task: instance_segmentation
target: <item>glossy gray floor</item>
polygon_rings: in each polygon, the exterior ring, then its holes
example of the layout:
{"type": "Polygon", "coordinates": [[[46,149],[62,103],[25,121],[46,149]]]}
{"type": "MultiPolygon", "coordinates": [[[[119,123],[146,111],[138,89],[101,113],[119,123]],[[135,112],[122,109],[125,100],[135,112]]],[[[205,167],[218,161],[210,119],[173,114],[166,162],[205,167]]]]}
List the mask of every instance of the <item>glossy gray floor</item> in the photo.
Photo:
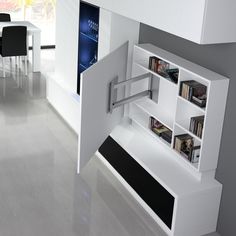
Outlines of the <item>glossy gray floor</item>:
{"type": "Polygon", "coordinates": [[[80,175],[76,175],[77,153],[77,137],[52,108],[48,103],[46,97],[45,73],[53,70],[54,52],[49,50],[42,53],[42,73],[29,73],[28,79],[16,69],[14,63],[8,65],[8,75],[6,79],[0,78],[0,204],[0,236],[160,236],[165,235],[156,224],[134,200],[119,182],[95,156],[80,175]]]}

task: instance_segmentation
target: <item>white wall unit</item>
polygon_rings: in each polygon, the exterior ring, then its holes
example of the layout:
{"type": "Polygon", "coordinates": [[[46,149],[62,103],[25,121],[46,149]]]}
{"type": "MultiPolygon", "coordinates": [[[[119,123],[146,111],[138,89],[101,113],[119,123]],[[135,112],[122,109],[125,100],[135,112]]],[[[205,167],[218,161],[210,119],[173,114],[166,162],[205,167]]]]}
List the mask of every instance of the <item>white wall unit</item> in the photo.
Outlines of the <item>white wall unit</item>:
{"type": "MultiPolygon", "coordinates": [[[[78,126],[80,103],[78,98],[75,99],[76,95],[77,87],[78,53],[78,38],[79,16],[79,1],[70,0],[68,1],[58,0],[56,4],[56,50],[55,73],[49,76],[48,77],[48,89],[47,98],[51,104],[77,133],[79,133],[78,126]]],[[[134,44],[138,43],[139,33],[139,23],[122,16],[113,13],[101,8],[99,21],[100,23],[99,31],[98,60],[109,54],[113,49],[119,46],[129,39],[130,45],[129,60],[131,65],[131,56],[134,44]]]]}
{"type": "Polygon", "coordinates": [[[138,1],[134,0],[122,0],[118,1],[102,0],[89,0],[87,1],[118,14],[128,17],[132,19],[159,29],[178,36],[200,44],[223,43],[232,42],[236,42],[236,30],[234,26],[235,18],[236,4],[234,0],[228,0],[224,1],[218,0],[197,0],[199,1],[191,0],[168,1],[156,0],[142,0],[138,1]]]}
{"type": "MultiPolygon", "coordinates": [[[[217,220],[222,187],[214,178],[215,171],[218,158],[229,80],[222,76],[149,44],[134,46],[132,77],[145,74],[149,71],[152,76],[153,87],[153,101],[148,97],[141,98],[121,107],[129,107],[129,112],[122,115],[119,109],[110,114],[106,109],[109,101],[108,96],[110,83],[118,74],[121,80],[125,80],[125,56],[128,51],[127,44],[121,47],[89,69],[82,77],[82,93],[80,135],[80,144],[78,171],[87,163],[95,151],[110,132],[110,136],[148,173],[175,198],[172,226],[168,227],[113,168],[108,162],[104,161],[109,168],[115,173],[133,195],[169,235],[178,236],[198,236],[215,231],[217,220]],[[201,147],[199,163],[192,163],[174,150],[174,135],[189,133],[193,138],[195,145],[201,147]],[[193,80],[207,86],[207,101],[205,109],[180,96],[181,82],[193,80]],[[179,70],[178,82],[166,78],[154,72],[149,69],[149,56],[155,56],[169,63],[171,67],[179,70]],[[150,126],[150,117],[154,117],[172,131],[171,144],[165,141],[151,131],[150,126]],[[191,117],[204,115],[204,125],[202,138],[194,134],[189,129],[191,117]],[[94,120],[98,123],[89,127],[94,120]],[[94,130],[100,134],[94,136],[94,130]],[[85,112],[83,117],[83,109],[90,112],[85,112]],[[93,100],[96,94],[97,99],[93,100]],[[92,88],[95,84],[96,89],[92,88]]],[[[132,84],[128,89],[130,96],[147,89],[149,78],[132,84]]]]}
{"type": "Polygon", "coordinates": [[[203,44],[215,43],[219,43],[236,42],[236,31],[234,27],[235,17],[236,6],[236,2],[233,0],[206,0],[205,6],[204,25],[202,33],[201,42],[203,44]]]}

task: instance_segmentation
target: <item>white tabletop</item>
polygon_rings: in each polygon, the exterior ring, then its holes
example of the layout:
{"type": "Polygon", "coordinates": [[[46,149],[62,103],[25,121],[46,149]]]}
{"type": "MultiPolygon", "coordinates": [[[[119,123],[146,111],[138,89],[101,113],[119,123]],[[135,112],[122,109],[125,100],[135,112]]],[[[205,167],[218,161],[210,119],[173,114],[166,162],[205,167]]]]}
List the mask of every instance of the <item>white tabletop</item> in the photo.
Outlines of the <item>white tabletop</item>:
{"type": "Polygon", "coordinates": [[[12,21],[10,22],[0,22],[0,35],[2,32],[2,28],[8,26],[26,26],[27,28],[28,33],[31,34],[35,33],[36,32],[41,32],[41,30],[33,24],[31,22],[27,21],[12,21]]]}

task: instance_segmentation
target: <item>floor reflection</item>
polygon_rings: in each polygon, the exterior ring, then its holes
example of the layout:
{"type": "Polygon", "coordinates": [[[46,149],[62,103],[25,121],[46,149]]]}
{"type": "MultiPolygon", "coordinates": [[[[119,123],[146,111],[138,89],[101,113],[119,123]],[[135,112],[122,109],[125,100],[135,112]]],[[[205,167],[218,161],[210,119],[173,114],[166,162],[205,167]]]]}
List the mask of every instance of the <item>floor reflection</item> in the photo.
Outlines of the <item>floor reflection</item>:
{"type": "Polygon", "coordinates": [[[93,236],[95,235],[100,236],[147,236],[163,236],[165,235],[153,220],[132,197],[128,192],[100,161],[97,157],[94,157],[90,163],[85,167],[80,176],[84,181],[80,180],[78,185],[76,186],[75,211],[75,219],[80,221],[74,223],[77,233],[84,232],[80,235],[93,236]]]}

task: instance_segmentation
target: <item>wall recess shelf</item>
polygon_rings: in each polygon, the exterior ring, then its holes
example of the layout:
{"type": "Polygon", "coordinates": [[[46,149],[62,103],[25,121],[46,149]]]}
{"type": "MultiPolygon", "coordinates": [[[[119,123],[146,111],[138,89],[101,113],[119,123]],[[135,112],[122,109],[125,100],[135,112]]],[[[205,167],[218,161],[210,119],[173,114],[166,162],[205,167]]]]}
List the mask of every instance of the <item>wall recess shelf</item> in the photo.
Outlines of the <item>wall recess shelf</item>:
{"type": "MultiPolygon", "coordinates": [[[[78,173],[100,147],[104,150],[97,154],[109,168],[120,180],[147,211],[170,236],[200,236],[215,231],[218,215],[222,186],[214,178],[215,171],[217,164],[226,103],[229,79],[183,59],[150,44],[134,45],[132,72],[132,77],[137,78],[151,72],[147,71],[150,56],[155,56],[169,63],[178,69],[178,83],[174,84],[168,80],[152,73],[153,86],[152,91],[153,95],[151,99],[147,96],[113,109],[112,113],[109,112],[109,85],[116,77],[119,84],[125,84],[127,69],[128,44],[126,43],[101,60],[82,74],[81,85],[80,123],[78,173]],[[166,223],[161,213],[154,207],[155,203],[147,202],[140,191],[135,188],[119,167],[127,161],[131,165],[137,166],[137,170],[146,171],[158,184],[174,198],[171,218],[166,223]],[[207,87],[206,93],[207,101],[204,109],[181,97],[181,82],[193,80],[207,87]],[[199,163],[192,163],[175,150],[175,136],[184,134],[191,135],[196,146],[201,146],[199,163]],[[150,130],[150,117],[154,117],[172,132],[171,143],[166,142],[150,130]],[[112,150],[106,150],[106,139],[109,135],[120,147],[121,153],[127,152],[129,157],[122,162],[123,154],[121,154],[119,159],[114,161],[112,150]],[[204,124],[201,138],[189,130],[190,121],[192,117],[198,117],[204,115],[204,124]],[[137,61],[141,61],[145,64],[140,65],[137,61]],[[103,156],[106,152],[109,156],[103,156]],[[124,113],[125,109],[129,110],[124,113]]],[[[124,99],[125,94],[131,96],[150,88],[149,78],[136,81],[124,89],[117,90],[117,101],[124,99]]],[[[137,174],[130,171],[130,175],[137,174]]]]}

